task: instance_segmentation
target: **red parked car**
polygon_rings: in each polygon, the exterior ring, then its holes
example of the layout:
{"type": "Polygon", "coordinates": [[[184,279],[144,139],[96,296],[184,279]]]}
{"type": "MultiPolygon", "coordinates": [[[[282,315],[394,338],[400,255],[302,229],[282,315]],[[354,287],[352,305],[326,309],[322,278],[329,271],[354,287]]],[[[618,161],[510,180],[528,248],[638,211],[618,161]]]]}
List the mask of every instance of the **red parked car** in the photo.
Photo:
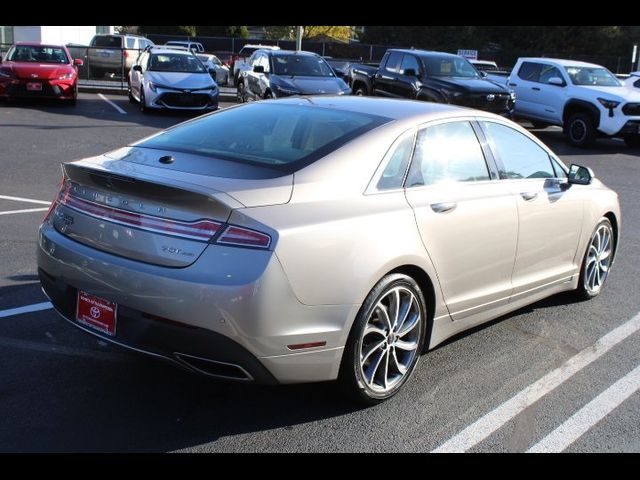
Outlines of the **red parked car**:
{"type": "Polygon", "coordinates": [[[77,66],[83,65],[83,61],[79,59],[73,59],[65,46],[34,43],[25,43],[19,42],[12,46],[0,64],[0,98],[52,98],[61,99],[72,103],[76,103],[78,75],[77,66]]]}

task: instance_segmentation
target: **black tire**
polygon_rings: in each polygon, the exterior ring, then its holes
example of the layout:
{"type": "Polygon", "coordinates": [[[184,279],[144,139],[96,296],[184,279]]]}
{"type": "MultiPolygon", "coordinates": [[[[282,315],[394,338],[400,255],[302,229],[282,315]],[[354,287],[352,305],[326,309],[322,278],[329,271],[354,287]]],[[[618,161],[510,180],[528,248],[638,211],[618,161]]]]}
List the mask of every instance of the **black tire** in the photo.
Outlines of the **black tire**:
{"type": "Polygon", "coordinates": [[[590,146],[594,142],[596,135],[593,118],[588,113],[575,113],[569,117],[565,125],[564,131],[570,144],[576,147],[583,148],[590,146]]]}
{"type": "Polygon", "coordinates": [[[548,123],[537,121],[533,121],[533,120],[530,122],[533,126],[533,128],[538,129],[543,129],[548,127],[549,125],[548,123]]]}
{"type": "Polygon", "coordinates": [[[237,84],[237,102],[240,103],[244,103],[246,102],[245,93],[244,82],[241,82],[237,84]]]}
{"type": "Polygon", "coordinates": [[[357,84],[353,93],[356,96],[369,96],[366,86],[363,84],[357,84]]]}
{"type": "Polygon", "coordinates": [[[132,102],[132,104],[136,103],[136,101],[132,93],[131,86],[132,85],[128,84],[128,98],[131,104],[132,102]]]}
{"type": "Polygon", "coordinates": [[[640,147],[640,134],[629,134],[631,135],[626,135],[623,137],[625,142],[627,146],[634,148],[640,147]]]}
{"type": "MultiPolygon", "coordinates": [[[[422,291],[414,279],[404,274],[390,274],[381,279],[367,296],[356,317],[347,341],[341,365],[339,380],[346,394],[356,401],[370,405],[379,403],[395,395],[410,378],[417,364],[423,346],[428,324],[426,304],[422,291]],[[378,312],[378,303],[394,297],[394,291],[401,291],[405,302],[409,301],[408,313],[415,321],[406,316],[406,322],[384,331],[395,330],[396,336],[392,332],[386,336],[376,332],[365,334],[365,328],[379,322],[383,326],[382,317],[378,312]],[[399,368],[395,368],[396,375],[388,389],[384,391],[390,371],[394,369],[392,362],[398,367],[405,360],[406,373],[401,373],[399,368]],[[409,352],[396,346],[399,340],[404,344],[416,344],[415,351],[409,352]],[[388,370],[379,372],[378,366],[383,364],[386,355],[388,370]],[[361,361],[362,349],[370,346],[369,354],[361,361]],[[364,370],[371,372],[371,383],[366,380],[364,370]],[[385,378],[382,386],[376,384],[380,379],[380,372],[385,378]],[[406,332],[402,334],[407,321],[411,321],[406,332]],[[372,358],[366,367],[363,365],[372,358]],[[376,363],[376,354],[380,352],[376,363]]],[[[391,303],[388,310],[392,309],[391,303]]]]}
{"type": "Polygon", "coordinates": [[[149,113],[149,109],[146,105],[146,101],[144,93],[144,88],[142,84],[140,86],[140,94],[139,92],[140,99],[139,104],[139,108],[142,113],[149,113]]]}
{"type": "Polygon", "coordinates": [[[615,253],[616,241],[613,229],[611,223],[607,218],[603,217],[598,223],[591,236],[583,257],[578,286],[576,292],[579,299],[584,300],[588,300],[593,298],[600,294],[608,276],[610,269],[612,260],[615,253]],[[608,231],[610,252],[608,256],[602,261],[596,259],[595,263],[603,264],[604,263],[606,267],[606,271],[597,288],[591,288],[591,275],[597,274],[599,279],[600,272],[591,273],[594,268],[598,269],[598,265],[594,265],[590,268],[590,264],[594,263],[592,259],[593,255],[589,253],[598,249],[592,246],[597,243],[596,236],[600,232],[604,231],[608,231]]]}

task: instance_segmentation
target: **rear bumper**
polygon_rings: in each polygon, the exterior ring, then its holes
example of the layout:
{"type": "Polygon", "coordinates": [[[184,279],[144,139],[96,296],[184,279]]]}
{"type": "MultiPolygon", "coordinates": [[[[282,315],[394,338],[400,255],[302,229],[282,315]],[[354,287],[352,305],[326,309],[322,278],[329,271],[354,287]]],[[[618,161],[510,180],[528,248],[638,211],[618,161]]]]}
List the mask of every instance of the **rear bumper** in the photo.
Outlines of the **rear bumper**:
{"type": "Polygon", "coordinates": [[[104,333],[92,330],[75,320],[77,289],[60,278],[55,278],[39,267],[38,272],[43,290],[60,315],[75,326],[105,340],[136,351],[167,360],[181,367],[215,377],[243,381],[255,381],[266,384],[275,384],[277,379],[249,352],[237,343],[219,334],[202,328],[176,323],[171,323],[137,310],[120,305],[118,309],[117,337],[112,337],[104,333]]]}
{"type": "Polygon", "coordinates": [[[307,306],[300,303],[292,292],[289,282],[273,252],[210,245],[194,264],[185,268],[170,268],[151,265],[113,255],[79,243],[61,234],[46,221],[39,229],[37,259],[43,288],[60,314],[69,321],[88,332],[109,341],[171,361],[185,367],[213,375],[265,383],[292,383],[334,380],[337,376],[350,321],[358,311],[358,305],[307,306]],[[115,338],[75,322],[76,294],[79,289],[118,304],[118,321],[115,338]],[[325,340],[326,346],[292,352],[286,346],[325,340]],[[232,375],[216,375],[215,371],[232,371],[232,375]]]}

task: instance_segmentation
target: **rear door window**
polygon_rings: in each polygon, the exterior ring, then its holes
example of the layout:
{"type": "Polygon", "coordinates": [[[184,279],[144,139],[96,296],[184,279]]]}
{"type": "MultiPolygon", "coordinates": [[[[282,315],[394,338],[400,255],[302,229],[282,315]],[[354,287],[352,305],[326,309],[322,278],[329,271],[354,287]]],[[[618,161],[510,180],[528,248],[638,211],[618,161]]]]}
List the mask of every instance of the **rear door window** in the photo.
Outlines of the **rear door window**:
{"type": "Polygon", "coordinates": [[[539,82],[540,75],[543,65],[538,63],[530,62],[523,62],[517,74],[519,78],[526,81],[539,82]]]}
{"type": "Polygon", "coordinates": [[[400,63],[402,58],[402,54],[398,52],[390,52],[389,56],[385,65],[385,69],[388,71],[393,72],[397,72],[400,63]]]}
{"type": "Polygon", "coordinates": [[[432,126],[422,129],[418,133],[412,164],[406,182],[407,187],[447,183],[482,181],[490,180],[489,172],[483,152],[471,124],[467,121],[455,121],[432,126]]]}

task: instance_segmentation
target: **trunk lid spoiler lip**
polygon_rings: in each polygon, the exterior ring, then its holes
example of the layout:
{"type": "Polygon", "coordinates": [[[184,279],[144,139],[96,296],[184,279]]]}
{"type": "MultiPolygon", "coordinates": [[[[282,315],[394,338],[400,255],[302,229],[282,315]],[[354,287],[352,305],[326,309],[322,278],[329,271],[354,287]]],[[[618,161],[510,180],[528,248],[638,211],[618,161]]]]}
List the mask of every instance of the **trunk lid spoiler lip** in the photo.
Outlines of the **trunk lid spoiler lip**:
{"type": "Polygon", "coordinates": [[[168,178],[164,169],[147,166],[144,169],[154,169],[166,174],[164,175],[155,175],[142,171],[138,168],[134,170],[125,168],[128,162],[116,161],[103,156],[99,156],[72,162],[68,162],[62,163],[62,167],[65,177],[69,177],[68,170],[77,168],[87,170],[91,170],[120,177],[130,178],[153,183],[168,187],[181,189],[208,197],[218,201],[228,206],[230,210],[241,208],[246,208],[246,205],[227,193],[193,183],[173,178],[168,178]]]}

